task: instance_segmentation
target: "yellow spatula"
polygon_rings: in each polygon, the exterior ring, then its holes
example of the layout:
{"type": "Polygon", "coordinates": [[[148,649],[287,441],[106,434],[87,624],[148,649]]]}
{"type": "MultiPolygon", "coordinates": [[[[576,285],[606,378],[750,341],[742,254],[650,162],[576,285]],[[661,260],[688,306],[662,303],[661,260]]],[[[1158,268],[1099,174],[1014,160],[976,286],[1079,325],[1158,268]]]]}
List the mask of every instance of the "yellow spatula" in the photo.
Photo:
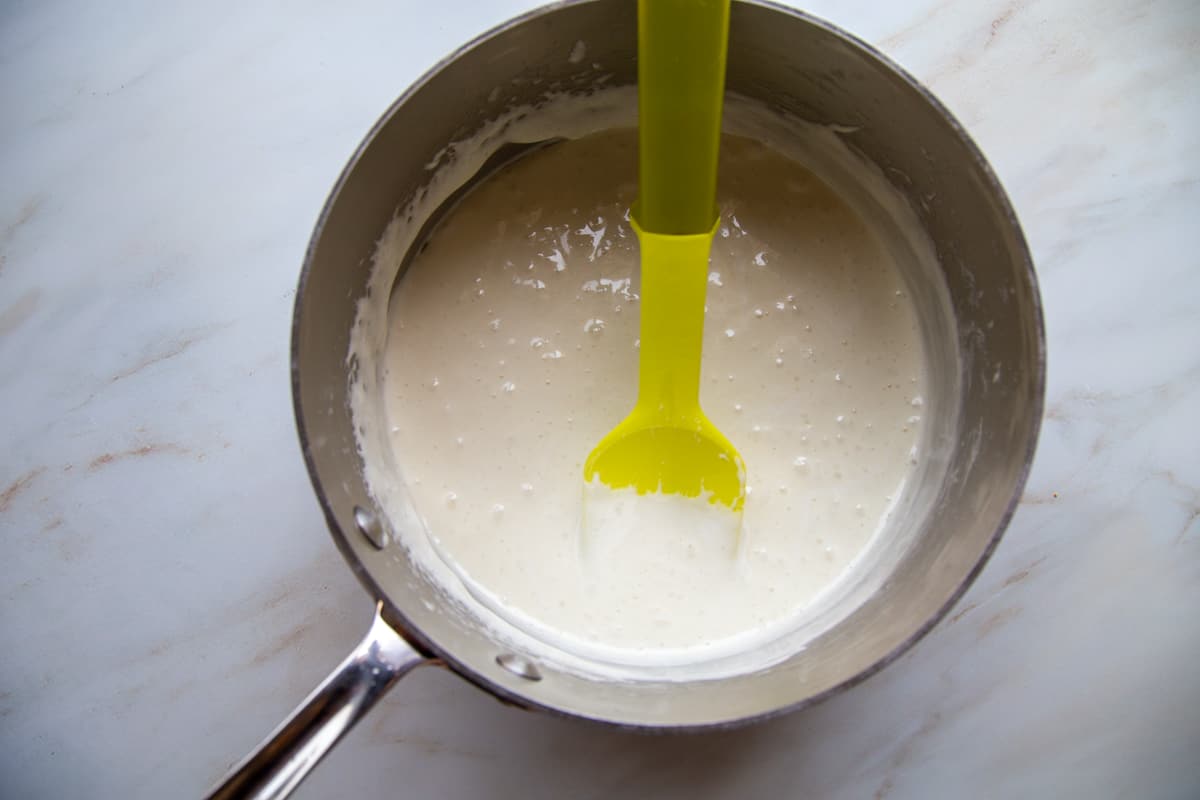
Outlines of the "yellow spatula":
{"type": "Polygon", "coordinates": [[[716,226],[715,193],[730,0],[639,0],[639,200],[632,214],[641,249],[639,394],[633,411],[597,445],[584,464],[585,481],[596,479],[613,488],[634,487],[640,494],[655,491],[705,497],[740,511],[745,497],[745,469],[739,453],[703,413],[698,402],[708,256],[716,226]]]}

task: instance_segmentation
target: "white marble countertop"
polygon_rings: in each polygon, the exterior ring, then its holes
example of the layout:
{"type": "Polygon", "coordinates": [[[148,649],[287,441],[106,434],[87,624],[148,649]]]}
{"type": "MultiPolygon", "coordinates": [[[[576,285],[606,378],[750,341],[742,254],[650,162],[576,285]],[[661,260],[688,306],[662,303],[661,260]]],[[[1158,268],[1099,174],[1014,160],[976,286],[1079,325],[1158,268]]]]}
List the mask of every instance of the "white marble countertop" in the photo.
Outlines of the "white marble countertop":
{"type": "MultiPolygon", "coordinates": [[[[293,290],[311,227],[333,181],[366,129],[403,88],[456,45],[528,7],[527,0],[470,0],[316,3],[13,2],[0,9],[0,797],[197,797],[280,720],[364,633],[372,607],[327,536],[294,437],[287,364],[293,290]]],[[[306,782],[299,797],[613,797],[1195,797],[1200,790],[1200,344],[1200,94],[1200,10],[1192,0],[905,0],[889,4],[816,0],[808,8],[874,43],[928,84],[971,130],[1011,193],[1036,257],[1047,314],[1050,367],[1045,426],[1029,489],[1002,545],[958,609],[913,651],[865,684],[806,712],[737,732],[686,738],[633,736],[513,710],[438,669],[407,677],[306,782]]]]}

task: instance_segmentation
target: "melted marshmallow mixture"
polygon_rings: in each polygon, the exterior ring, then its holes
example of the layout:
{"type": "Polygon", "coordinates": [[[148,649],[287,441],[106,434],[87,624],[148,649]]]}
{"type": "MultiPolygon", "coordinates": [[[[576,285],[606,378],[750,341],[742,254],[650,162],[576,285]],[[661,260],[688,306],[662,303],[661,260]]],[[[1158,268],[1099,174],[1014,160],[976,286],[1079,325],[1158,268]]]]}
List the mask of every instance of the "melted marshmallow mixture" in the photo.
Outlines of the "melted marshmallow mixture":
{"type": "Polygon", "coordinates": [[[618,662],[695,654],[784,629],[843,573],[881,527],[912,466],[922,411],[922,356],[916,321],[902,278],[872,232],[830,189],[805,168],[750,139],[725,136],[721,155],[720,224],[711,252],[701,397],[705,411],[744,455],[749,491],[740,534],[727,530],[703,501],[655,494],[604,506],[605,524],[582,534],[583,462],[593,445],[630,410],[636,395],[640,251],[627,217],[636,193],[636,130],[623,128],[560,143],[528,156],[477,187],[443,220],[394,288],[380,378],[393,458],[438,553],[477,597],[510,622],[563,647],[618,662]]]}

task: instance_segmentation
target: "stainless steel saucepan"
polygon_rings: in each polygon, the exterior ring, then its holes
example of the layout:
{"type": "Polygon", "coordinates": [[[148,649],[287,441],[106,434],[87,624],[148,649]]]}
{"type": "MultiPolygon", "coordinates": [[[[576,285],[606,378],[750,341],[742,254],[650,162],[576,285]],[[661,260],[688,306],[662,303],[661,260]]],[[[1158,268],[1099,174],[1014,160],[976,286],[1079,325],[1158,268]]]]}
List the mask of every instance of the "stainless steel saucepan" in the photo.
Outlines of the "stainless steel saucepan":
{"type": "Polygon", "coordinates": [[[845,143],[904,195],[937,253],[906,276],[920,317],[931,383],[926,409],[926,463],[908,490],[886,574],[875,576],[842,606],[835,622],[813,638],[783,636],[784,658],[768,668],[709,680],[639,679],[612,681],[519,650],[490,634],[488,609],[447,602],[446,590],[413,564],[402,545],[404,521],[383,517],[367,489],[349,409],[347,356],[357,300],[365,293],[376,242],[392,217],[430,178],[426,166],[447,143],[461,139],[514,104],[536,104],[548,86],[587,92],[600,74],[591,63],[601,63],[608,86],[636,83],[636,5],[625,0],[581,0],[541,8],[495,29],[448,57],[401,96],[367,136],[341,175],[320,216],[303,265],[294,314],[292,369],[295,414],[307,466],[335,543],[366,589],[378,600],[376,617],[362,643],[271,737],[215,790],[213,797],[284,797],[397,679],[418,664],[435,661],[510,704],[625,728],[691,731],[751,722],[807,706],[864,680],[908,649],[940,619],[979,573],[1013,512],[1033,456],[1043,401],[1044,341],[1039,297],[1030,256],[1013,210],[980,152],[949,113],[916,81],[864,43],[808,15],[760,2],[733,3],[726,89],[803,120],[836,127],[845,143]],[[587,59],[568,58],[579,41],[586,44],[587,59]]]}

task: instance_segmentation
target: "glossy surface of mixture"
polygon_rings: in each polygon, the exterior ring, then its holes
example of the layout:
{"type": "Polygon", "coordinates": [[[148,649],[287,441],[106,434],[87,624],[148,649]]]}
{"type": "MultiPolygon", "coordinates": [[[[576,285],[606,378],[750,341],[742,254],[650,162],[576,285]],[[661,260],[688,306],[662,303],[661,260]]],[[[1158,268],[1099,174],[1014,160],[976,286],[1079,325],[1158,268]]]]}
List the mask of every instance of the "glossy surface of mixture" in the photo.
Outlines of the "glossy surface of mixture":
{"type": "Polygon", "coordinates": [[[857,558],[883,523],[912,466],[922,412],[921,350],[914,315],[900,274],[862,221],[810,172],[750,139],[727,136],[723,143],[718,200],[721,218],[710,265],[701,401],[707,413],[738,447],[747,464],[749,493],[734,556],[724,533],[704,532],[688,503],[659,495],[637,505],[651,523],[588,548],[581,543],[582,462],[595,442],[629,411],[635,397],[638,341],[638,247],[626,215],[636,193],[636,134],[629,128],[564,142],[527,157],[477,187],[441,223],[396,286],[390,306],[382,382],[392,455],[437,550],[479,599],[519,627],[581,653],[615,662],[693,657],[699,649],[729,647],[785,628],[857,558]]]}

